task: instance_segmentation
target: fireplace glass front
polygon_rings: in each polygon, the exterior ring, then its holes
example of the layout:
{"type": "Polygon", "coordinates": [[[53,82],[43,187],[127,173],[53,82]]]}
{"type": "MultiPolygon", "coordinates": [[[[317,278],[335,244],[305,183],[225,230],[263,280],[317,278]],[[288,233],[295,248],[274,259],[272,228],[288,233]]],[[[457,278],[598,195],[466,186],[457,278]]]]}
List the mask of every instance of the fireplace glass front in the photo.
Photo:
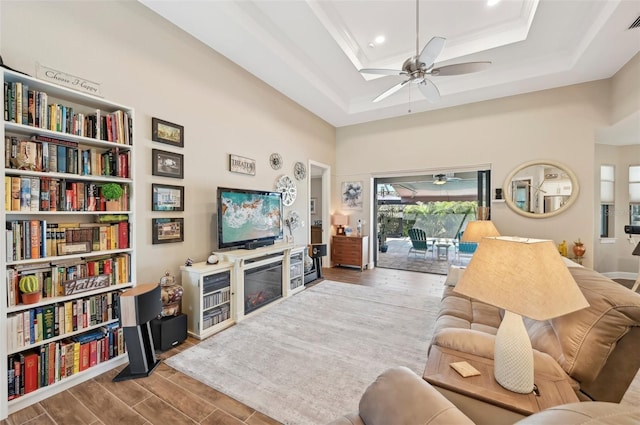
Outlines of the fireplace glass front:
{"type": "Polygon", "coordinates": [[[273,263],[245,270],[244,281],[244,313],[247,314],[282,297],[282,261],[278,261],[273,263]]]}

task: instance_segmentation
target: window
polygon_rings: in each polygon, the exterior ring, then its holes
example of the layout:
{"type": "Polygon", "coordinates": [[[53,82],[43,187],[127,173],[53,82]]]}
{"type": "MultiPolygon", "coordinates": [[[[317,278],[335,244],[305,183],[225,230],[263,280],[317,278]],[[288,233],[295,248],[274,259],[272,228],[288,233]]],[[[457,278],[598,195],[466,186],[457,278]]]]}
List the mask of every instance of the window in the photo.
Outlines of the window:
{"type": "Polygon", "coordinates": [[[640,225],[640,165],[629,166],[629,197],[630,225],[640,225]]]}
{"type": "Polygon", "coordinates": [[[612,165],[601,165],[600,180],[600,237],[604,238],[613,237],[615,233],[614,231],[615,219],[614,209],[615,193],[615,167],[612,165]]]}

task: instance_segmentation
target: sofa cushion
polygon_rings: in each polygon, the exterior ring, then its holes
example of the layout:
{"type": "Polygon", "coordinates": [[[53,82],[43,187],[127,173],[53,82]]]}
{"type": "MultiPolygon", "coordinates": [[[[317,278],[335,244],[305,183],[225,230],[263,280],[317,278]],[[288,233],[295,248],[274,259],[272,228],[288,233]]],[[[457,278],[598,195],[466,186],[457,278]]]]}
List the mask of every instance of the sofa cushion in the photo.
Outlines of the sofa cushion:
{"type": "Polygon", "coordinates": [[[624,405],[606,402],[579,402],[552,407],[537,413],[517,422],[516,425],[546,425],[551,424],[574,425],[581,425],[585,424],[594,425],[630,425],[640,423],[640,407],[624,405]]]}
{"type": "Polygon", "coordinates": [[[553,319],[546,323],[535,324],[527,323],[533,347],[554,357],[566,373],[582,383],[589,383],[597,377],[617,343],[633,326],[640,326],[640,294],[635,293],[592,270],[587,268],[568,268],[591,307],[553,319]]]}

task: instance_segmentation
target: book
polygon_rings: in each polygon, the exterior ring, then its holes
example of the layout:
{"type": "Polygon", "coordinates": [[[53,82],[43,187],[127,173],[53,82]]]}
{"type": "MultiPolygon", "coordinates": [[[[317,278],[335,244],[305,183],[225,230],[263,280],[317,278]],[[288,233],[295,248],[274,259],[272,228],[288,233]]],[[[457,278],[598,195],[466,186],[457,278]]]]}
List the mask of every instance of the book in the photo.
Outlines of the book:
{"type": "Polygon", "coordinates": [[[29,352],[24,355],[24,394],[30,393],[38,389],[39,373],[39,357],[38,353],[34,352],[29,352]]]}
{"type": "Polygon", "coordinates": [[[31,178],[27,177],[20,177],[20,183],[21,181],[20,190],[20,211],[31,211],[31,178]]]}
{"type": "Polygon", "coordinates": [[[11,176],[11,187],[10,191],[11,195],[11,206],[10,211],[20,211],[21,207],[20,197],[21,197],[21,177],[11,176]]]}
{"type": "Polygon", "coordinates": [[[55,335],[54,331],[55,327],[55,305],[47,305],[43,307],[43,339],[53,338],[55,335]]]}
{"type": "Polygon", "coordinates": [[[39,211],[40,201],[40,182],[39,178],[35,177],[30,179],[30,211],[39,211]]]}

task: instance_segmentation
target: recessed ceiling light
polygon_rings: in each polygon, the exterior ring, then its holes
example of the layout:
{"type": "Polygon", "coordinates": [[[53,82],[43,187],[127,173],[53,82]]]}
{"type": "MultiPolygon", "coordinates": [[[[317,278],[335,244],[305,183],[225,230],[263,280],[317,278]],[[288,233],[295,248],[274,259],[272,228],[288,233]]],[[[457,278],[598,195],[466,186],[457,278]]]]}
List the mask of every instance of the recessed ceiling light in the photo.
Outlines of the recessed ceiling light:
{"type": "Polygon", "coordinates": [[[496,5],[502,0],[488,0],[487,3],[487,5],[491,7],[496,5]]]}
{"type": "Polygon", "coordinates": [[[378,36],[374,39],[376,40],[374,40],[376,44],[380,44],[384,43],[386,39],[385,36],[381,35],[378,36]]]}

